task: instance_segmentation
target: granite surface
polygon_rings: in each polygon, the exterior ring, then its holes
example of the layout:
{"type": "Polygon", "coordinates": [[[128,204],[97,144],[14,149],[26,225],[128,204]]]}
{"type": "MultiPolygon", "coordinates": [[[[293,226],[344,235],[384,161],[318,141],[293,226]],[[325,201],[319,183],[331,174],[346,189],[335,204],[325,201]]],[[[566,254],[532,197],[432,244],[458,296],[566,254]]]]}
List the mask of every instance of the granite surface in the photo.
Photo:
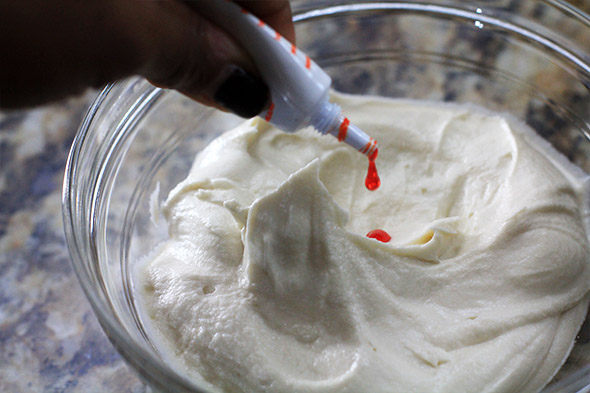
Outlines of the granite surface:
{"type": "MultiPolygon", "coordinates": [[[[82,96],[32,110],[0,113],[0,392],[126,392],[141,393],[149,390],[126,364],[103,332],[80,287],[72,269],[64,237],[61,210],[61,189],[65,164],[70,145],[83,116],[97,93],[92,90],[82,96]]],[[[585,325],[579,340],[586,343],[586,347],[573,353],[568,363],[589,363],[590,327],[585,325]]],[[[351,66],[343,81],[355,80],[355,84],[371,83],[377,86],[386,86],[389,80],[374,80],[351,66]]],[[[415,88],[417,80],[409,77],[411,68],[400,68],[400,72],[392,76],[395,80],[396,88],[403,88],[403,81],[415,88]]],[[[562,88],[556,79],[543,73],[538,82],[549,90],[562,88]]],[[[555,125],[551,118],[528,119],[554,131],[555,125]]],[[[351,29],[352,34],[364,34],[369,30],[360,19],[351,29]]],[[[440,98],[446,100],[463,93],[442,86],[444,93],[440,98]]],[[[423,79],[424,89],[434,90],[440,81],[423,79]]],[[[590,11],[590,0],[579,0],[574,3],[583,10],[590,11]]],[[[584,103],[573,93],[558,91],[561,96],[571,95],[571,103],[584,103]]],[[[346,90],[345,82],[337,79],[338,87],[346,90]]],[[[474,89],[486,100],[485,89],[474,89]]],[[[578,153],[584,158],[590,157],[586,149],[578,153]]],[[[552,113],[533,108],[530,113],[552,113]]],[[[574,31],[583,36],[589,34],[588,30],[574,31]]],[[[390,25],[391,30],[405,27],[390,25]]],[[[463,78],[462,74],[457,72],[456,79],[463,78]]],[[[482,57],[489,58],[489,53],[482,53],[482,57]]],[[[471,34],[469,30],[457,34],[471,34]]],[[[583,166],[586,170],[590,169],[588,164],[583,166]]],[[[316,40],[313,34],[308,39],[316,40]]]]}
{"type": "Polygon", "coordinates": [[[12,393],[29,392],[124,392],[137,393],[146,392],[146,387],[126,364],[103,332],[78,282],[71,266],[63,231],[61,208],[61,193],[64,168],[71,142],[84,115],[96,92],[89,92],[83,96],[32,110],[7,113],[0,113],[0,392],[12,393]]]}

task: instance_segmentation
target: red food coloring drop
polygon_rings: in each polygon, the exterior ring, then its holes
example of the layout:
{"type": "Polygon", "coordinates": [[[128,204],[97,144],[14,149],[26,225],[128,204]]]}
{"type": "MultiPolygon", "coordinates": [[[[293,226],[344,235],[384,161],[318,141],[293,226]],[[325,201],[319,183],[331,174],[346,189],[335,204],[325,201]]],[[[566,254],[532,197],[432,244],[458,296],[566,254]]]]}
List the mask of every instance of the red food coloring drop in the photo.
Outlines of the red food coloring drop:
{"type": "Polygon", "coordinates": [[[379,177],[375,163],[378,153],[378,149],[376,149],[372,155],[368,157],[369,161],[369,165],[367,175],[365,179],[365,185],[368,190],[373,191],[380,187],[381,182],[379,177]]]}
{"type": "Polygon", "coordinates": [[[375,239],[384,243],[386,243],[390,241],[391,240],[391,236],[386,232],[385,231],[380,229],[376,229],[371,231],[366,235],[367,237],[375,239]]]}

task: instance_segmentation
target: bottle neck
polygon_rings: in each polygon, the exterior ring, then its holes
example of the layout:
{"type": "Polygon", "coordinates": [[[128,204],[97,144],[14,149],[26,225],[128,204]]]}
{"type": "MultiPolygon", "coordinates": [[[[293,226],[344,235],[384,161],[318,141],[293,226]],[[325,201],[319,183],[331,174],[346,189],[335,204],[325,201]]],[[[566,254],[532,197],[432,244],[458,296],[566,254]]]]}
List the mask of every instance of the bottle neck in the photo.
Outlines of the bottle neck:
{"type": "Polygon", "coordinates": [[[310,119],[310,125],[314,127],[320,134],[324,135],[328,133],[333,133],[333,130],[337,129],[342,112],[340,107],[336,104],[331,103],[327,98],[317,107],[317,109],[312,115],[310,119]]]}

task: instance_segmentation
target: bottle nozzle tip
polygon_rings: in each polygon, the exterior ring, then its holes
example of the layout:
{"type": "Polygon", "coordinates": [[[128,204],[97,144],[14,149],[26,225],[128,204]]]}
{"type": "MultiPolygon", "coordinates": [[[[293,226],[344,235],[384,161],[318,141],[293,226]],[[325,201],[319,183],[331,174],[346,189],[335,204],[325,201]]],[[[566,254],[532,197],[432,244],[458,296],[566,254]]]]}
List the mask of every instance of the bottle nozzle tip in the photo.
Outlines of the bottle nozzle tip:
{"type": "Polygon", "coordinates": [[[331,133],[337,137],[339,141],[345,142],[360,152],[368,157],[370,157],[377,154],[378,148],[377,141],[364,132],[358,127],[352,123],[343,115],[339,128],[331,133]]]}

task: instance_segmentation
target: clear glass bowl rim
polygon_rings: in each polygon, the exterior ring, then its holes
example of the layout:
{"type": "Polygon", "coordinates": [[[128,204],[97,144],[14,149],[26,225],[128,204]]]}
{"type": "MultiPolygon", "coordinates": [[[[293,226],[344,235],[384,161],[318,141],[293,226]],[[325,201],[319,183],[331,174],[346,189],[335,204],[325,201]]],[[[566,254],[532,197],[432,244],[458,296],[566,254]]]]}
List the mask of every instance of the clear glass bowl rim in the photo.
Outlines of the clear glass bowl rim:
{"type": "MultiPolygon", "coordinates": [[[[76,231],[81,223],[80,202],[77,197],[78,185],[76,181],[79,158],[82,154],[93,128],[95,117],[113,90],[118,86],[123,85],[125,80],[106,85],[89,108],[73,142],[66,164],[62,197],[63,218],[66,240],[75,273],[101,325],[108,337],[125,359],[151,387],[163,391],[188,392],[206,392],[182,377],[160,359],[156,359],[131,336],[113,314],[104,307],[104,300],[98,290],[93,284],[93,280],[85,266],[88,256],[83,251],[89,248],[93,248],[91,237],[84,237],[92,231],[76,231]]],[[[431,4],[419,2],[399,2],[384,0],[377,2],[358,0],[352,2],[344,0],[341,5],[332,5],[331,1],[324,7],[312,8],[318,6],[320,2],[312,2],[312,7],[293,7],[293,18],[295,22],[306,21],[322,16],[360,12],[391,11],[434,12],[450,17],[457,17],[477,20],[482,15],[475,15],[473,10],[448,6],[443,4],[431,4]]],[[[590,81],[590,59],[581,51],[569,50],[551,40],[546,40],[541,36],[527,30],[515,29],[514,25],[506,24],[492,16],[485,21],[493,24],[500,21],[502,27],[526,36],[559,53],[578,66],[590,81]]],[[[563,0],[542,0],[538,1],[556,9],[590,28],[590,15],[563,0]]],[[[580,379],[590,375],[590,367],[581,371],[580,379]]],[[[590,387],[590,383],[580,388],[580,392],[590,387]]],[[[95,259],[90,263],[99,263],[95,259]]]]}

